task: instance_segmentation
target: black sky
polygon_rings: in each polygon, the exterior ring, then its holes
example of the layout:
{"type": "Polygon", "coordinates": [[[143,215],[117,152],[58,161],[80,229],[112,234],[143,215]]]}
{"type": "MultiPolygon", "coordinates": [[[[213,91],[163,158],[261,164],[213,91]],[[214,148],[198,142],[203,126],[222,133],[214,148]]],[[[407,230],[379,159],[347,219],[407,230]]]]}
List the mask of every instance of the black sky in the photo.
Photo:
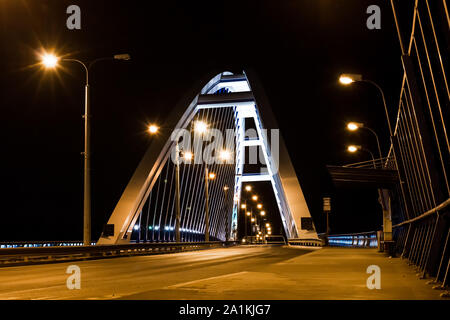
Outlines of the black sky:
{"type": "Polygon", "coordinates": [[[227,70],[238,72],[247,68],[253,69],[261,80],[278,121],[318,230],[323,232],[322,195],[331,195],[333,199],[332,232],[370,231],[380,227],[381,217],[375,189],[354,189],[334,190],[324,165],[368,160],[366,155],[348,155],[344,147],[349,141],[376,150],[375,140],[366,133],[348,134],[343,126],[350,120],[362,122],[378,131],[384,153],[389,147],[387,128],[380,97],[374,88],[360,83],[343,89],[336,80],[341,72],[360,73],[383,86],[391,113],[391,122],[395,120],[402,72],[399,46],[388,1],[336,0],[256,1],[129,1],[0,0],[0,92],[2,152],[1,161],[1,240],[82,239],[82,158],[80,154],[83,148],[83,73],[78,65],[68,65],[57,73],[45,72],[37,65],[39,48],[54,48],[58,53],[87,61],[117,53],[129,53],[133,60],[126,62],[99,62],[91,72],[93,127],[93,237],[97,238],[150,141],[145,132],[148,121],[162,122],[172,107],[203,76],[227,70]],[[80,5],[82,15],[81,30],[68,30],[66,8],[72,4],[80,5]],[[381,30],[368,30],[366,8],[374,3],[381,7],[381,30]]]}

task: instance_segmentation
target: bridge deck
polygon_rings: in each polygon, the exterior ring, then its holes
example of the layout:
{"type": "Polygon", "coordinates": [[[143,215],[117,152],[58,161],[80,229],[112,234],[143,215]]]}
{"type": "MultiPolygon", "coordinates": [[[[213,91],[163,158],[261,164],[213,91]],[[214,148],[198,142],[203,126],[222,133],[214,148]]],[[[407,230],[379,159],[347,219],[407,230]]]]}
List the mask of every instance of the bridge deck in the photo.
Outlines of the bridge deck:
{"type": "Polygon", "coordinates": [[[311,250],[296,248],[269,246],[249,246],[150,256],[129,257],[32,266],[0,268],[0,299],[198,299],[438,299],[441,292],[432,290],[425,280],[419,280],[411,267],[407,266],[406,262],[397,258],[390,259],[372,249],[330,248],[311,250]],[[366,286],[366,267],[373,264],[381,267],[381,290],[369,290],[366,286]],[[66,285],[67,276],[66,267],[76,263],[81,269],[81,290],[67,290],[66,285]]]}

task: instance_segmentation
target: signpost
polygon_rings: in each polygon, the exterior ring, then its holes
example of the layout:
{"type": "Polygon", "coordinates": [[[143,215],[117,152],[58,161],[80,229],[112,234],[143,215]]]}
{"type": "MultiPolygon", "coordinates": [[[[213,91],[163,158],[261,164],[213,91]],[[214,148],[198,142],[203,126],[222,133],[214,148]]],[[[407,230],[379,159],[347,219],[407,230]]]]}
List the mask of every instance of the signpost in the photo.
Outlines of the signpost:
{"type": "Polygon", "coordinates": [[[330,230],[329,225],[329,214],[331,211],[331,198],[329,197],[323,197],[323,210],[325,214],[326,212],[326,243],[324,244],[328,245],[328,239],[330,230]]]}

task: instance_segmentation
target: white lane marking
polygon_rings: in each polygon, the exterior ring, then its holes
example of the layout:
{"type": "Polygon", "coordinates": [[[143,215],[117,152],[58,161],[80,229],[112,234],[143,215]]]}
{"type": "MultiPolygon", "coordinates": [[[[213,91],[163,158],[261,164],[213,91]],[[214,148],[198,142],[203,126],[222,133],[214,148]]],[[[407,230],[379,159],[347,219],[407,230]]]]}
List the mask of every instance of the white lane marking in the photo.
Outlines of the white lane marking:
{"type": "Polygon", "coordinates": [[[207,281],[216,279],[225,278],[248,273],[247,271],[243,271],[241,272],[233,273],[224,275],[206,278],[195,280],[187,282],[180,283],[173,285],[167,286],[166,289],[169,288],[176,288],[192,284],[204,281],[207,281]]]}
{"type": "Polygon", "coordinates": [[[13,294],[29,293],[37,291],[47,290],[53,288],[61,288],[65,289],[65,286],[61,285],[56,285],[52,286],[37,288],[20,290],[9,291],[8,293],[2,293],[1,292],[0,297],[5,295],[8,294],[8,295],[13,294]]]}

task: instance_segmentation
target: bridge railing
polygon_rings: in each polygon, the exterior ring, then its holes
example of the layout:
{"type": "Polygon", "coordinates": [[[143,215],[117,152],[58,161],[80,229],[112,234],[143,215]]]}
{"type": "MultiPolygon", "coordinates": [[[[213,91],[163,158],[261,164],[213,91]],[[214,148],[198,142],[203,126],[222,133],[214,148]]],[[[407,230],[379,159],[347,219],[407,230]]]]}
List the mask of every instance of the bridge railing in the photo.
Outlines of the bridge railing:
{"type": "Polygon", "coordinates": [[[123,256],[148,255],[152,254],[171,253],[206,249],[219,248],[237,245],[236,241],[220,242],[215,240],[210,242],[187,242],[177,243],[173,242],[157,243],[142,243],[114,245],[80,246],[52,246],[30,247],[22,247],[6,248],[0,249],[0,267],[27,264],[51,262],[59,262],[79,260],[107,258],[123,256]]]}
{"type": "MultiPolygon", "coordinates": [[[[328,242],[329,246],[348,247],[352,247],[373,248],[378,246],[377,232],[373,231],[370,232],[354,233],[331,235],[328,236],[328,242]]],[[[325,239],[325,234],[319,234],[319,238],[325,239]]]]}
{"type": "Polygon", "coordinates": [[[449,74],[448,30],[450,26],[447,8],[444,1],[415,1],[398,3],[397,11],[392,1],[393,12],[402,54],[401,59],[404,71],[401,87],[396,124],[394,130],[390,129],[392,142],[388,158],[396,160],[385,165],[398,169],[400,182],[397,188],[391,191],[392,207],[393,235],[396,242],[395,251],[416,267],[422,277],[430,275],[443,287],[449,284],[450,248],[449,238],[450,232],[450,182],[450,147],[447,127],[450,117],[450,93],[448,84],[449,74]],[[403,12],[413,12],[412,17],[403,17],[403,12]],[[406,30],[408,41],[404,41],[402,30],[406,30]]]}
{"type": "Polygon", "coordinates": [[[385,157],[383,158],[379,158],[371,160],[362,161],[343,165],[343,167],[354,168],[358,168],[377,169],[384,169],[385,167],[384,163],[385,164],[388,159],[389,158],[385,157]]]}
{"type": "MultiPolygon", "coordinates": [[[[71,241],[61,240],[57,241],[51,240],[53,241],[6,241],[0,242],[0,249],[11,248],[29,248],[48,247],[63,246],[61,247],[83,246],[83,240],[69,240],[71,241]]],[[[97,243],[92,241],[91,245],[95,245],[97,243]]]]}

